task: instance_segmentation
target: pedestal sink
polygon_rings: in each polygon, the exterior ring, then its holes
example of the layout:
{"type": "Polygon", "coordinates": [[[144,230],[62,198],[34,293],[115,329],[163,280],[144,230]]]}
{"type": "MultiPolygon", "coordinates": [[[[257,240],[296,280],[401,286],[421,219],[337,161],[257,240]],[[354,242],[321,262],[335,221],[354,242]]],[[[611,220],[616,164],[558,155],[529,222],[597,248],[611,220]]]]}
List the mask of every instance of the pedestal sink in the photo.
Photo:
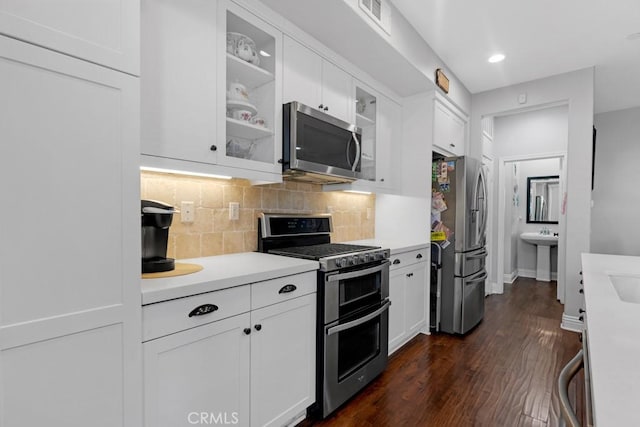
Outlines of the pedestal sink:
{"type": "Polygon", "coordinates": [[[547,282],[551,280],[551,264],[550,247],[558,245],[558,237],[550,234],[543,234],[535,232],[525,232],[520,235],[520,238],[526,242],[537,246],[536,275],[536,280],[541,281],[545,281],[547,282]]]}

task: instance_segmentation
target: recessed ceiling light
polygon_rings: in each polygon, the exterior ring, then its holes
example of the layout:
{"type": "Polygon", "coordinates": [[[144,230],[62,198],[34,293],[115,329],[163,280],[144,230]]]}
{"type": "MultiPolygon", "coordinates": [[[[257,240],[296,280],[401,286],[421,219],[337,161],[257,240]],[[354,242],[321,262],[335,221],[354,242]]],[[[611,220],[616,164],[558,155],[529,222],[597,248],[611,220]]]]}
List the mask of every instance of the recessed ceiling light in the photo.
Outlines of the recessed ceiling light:
{"type": "Polygon", "coordinates": [[[635,33],[631,34],[626,37],[627,40],[640,40],[640,32],[635,33]]]}
{"type": "Polygon", "coordinates": [[[495,63],[503,61],[505,59],[505,55],[503,54],[495,54],[490,57],[489,56],[488,62],[493,63],[495,63]]]}

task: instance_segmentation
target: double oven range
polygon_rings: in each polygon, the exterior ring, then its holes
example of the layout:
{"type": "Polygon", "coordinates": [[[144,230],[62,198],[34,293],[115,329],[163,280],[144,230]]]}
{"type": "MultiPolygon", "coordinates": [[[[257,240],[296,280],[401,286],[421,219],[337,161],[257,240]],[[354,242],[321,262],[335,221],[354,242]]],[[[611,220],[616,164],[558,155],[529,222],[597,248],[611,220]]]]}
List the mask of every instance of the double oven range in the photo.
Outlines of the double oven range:
{"type": "Polygon", "coordinates": [[[316,408],[312,408],[313,413],[324,418],[364,387],[386,368],[388,357],[389,261],[390,250],[379,247],[330,243],[332,224],[331,215],[293,215],[264,213],[259,218],[258,251],[319,261],[317,296],[317,381],[316,408]]]}

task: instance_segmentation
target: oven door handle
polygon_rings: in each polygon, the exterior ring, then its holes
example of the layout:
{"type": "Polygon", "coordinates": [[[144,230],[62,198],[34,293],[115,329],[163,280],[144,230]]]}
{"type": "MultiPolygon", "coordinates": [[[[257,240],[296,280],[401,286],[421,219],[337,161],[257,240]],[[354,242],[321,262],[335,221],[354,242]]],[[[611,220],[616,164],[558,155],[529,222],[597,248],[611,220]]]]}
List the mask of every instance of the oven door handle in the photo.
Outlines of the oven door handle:
{"type": "Polygon", "coordinates": [[[334,327],[330,328],[326,331],[327,335],[332,335],[338,333],[342,331],[347,330],[360,325],[378,316],[388,309],[391,304],[391,301],[386,301],[379,309],[363,317],[353,321],[338,325],[334,327]]]}
{"type": "Polygon", "coordinates": [[[381,265],[374,267],[366,269],[354,271],[352,272],[339,274],[329,275],[325,278],[327,282],[332,282],[354,278],[363,276],[381,271],[388,267],[388,261],[384,261],[381,265]]]}

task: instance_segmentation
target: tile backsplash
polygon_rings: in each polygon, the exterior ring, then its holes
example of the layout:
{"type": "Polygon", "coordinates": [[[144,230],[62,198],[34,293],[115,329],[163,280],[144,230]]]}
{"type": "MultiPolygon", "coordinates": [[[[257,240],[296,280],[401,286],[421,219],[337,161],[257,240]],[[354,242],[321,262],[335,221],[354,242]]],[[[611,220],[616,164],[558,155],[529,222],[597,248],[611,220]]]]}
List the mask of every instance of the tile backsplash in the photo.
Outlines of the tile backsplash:
{"type": "Polygon", "coordinates": [[[374,238],[375,195],[371,195],[337,192],[323,192],[320,185],[290,182],[252,187],[248,181],[241,179],[225,180],[151,172],[141,172],[141,197],[174,205],[179,211],[182,201],[193,201],[195,208],[195,219],[193,223],[182,223],[180,214],[175,215],[170,229],[167,256],[179,259],[252,251],[257,249],[257,217],[260,212],[309,213],[332,213],[334,229],[331,240],[335,242],[374,238]],[[239,202],[240,208],[238,220],[229,220],[229,202],[239,202]]]}

